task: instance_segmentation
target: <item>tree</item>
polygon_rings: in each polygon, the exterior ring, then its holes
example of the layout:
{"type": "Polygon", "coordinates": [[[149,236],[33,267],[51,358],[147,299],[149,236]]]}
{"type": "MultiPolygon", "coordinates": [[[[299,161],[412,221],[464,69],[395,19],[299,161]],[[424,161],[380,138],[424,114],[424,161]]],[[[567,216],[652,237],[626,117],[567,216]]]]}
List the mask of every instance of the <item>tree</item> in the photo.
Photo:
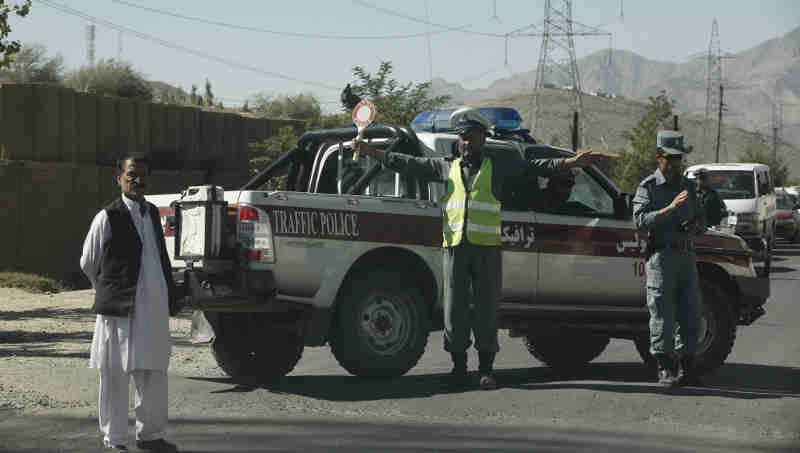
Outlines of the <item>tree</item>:
{"type": "Polygon", "coordinates": [[[274,96],[264,93],[259,93],[252,97],[253,105],[252,110],[259,113],[268,118],[278,118],[303,120],[307,122],[309,128],[316,128],[320,126],[322,122],[322,113],[320,104],[318,100],[314,95],[309,93],[294,95],[288,95],[274,96]]]}
{"type": "Polygon", "coordinates": [[[198,103],[198,96],[197,91],[198,87],[194,84],[191,85],[190,104],[193,105],[197,105],[198,103]]]}
{"type": "Polygon", "coordinates": [[[21,43],[18,41],[9,41],[7,38],[12,30],[8,23],[9,15],[12,12],[20,17],[24,17],[28,15],[31,7],[31,0],[26,0],[22,5],[18,4],[10,5],[6,0],[0,0],[0,69],[9,65],[14,57],[21,49],[21,43]]]}
{"type": "Polygon", "coordinates": [[[762,134],[755,132],[744,149],[739,156],[739,162],[756,163],[761,163],[769,166],[773,181],[774,186],[779,187],[790,185],[790,171],[785,161],[780,157],[773,154],[771,150],[771,146],[762,134]]]}
{"type": "Polygon", "coordinates": [[[559,147],[561,142],[560,138],[557,134],[553,134],[550,141],[550,144],[555,147],[559,147]]]}
{"type": "Polygon", "coordinates": [[[135,70],[130,63],[117,61],[110,59],[103,59],[93,66],[85,66],[69,75],[65,81],[66,85],[78,91],[148,101],[153,98],[153,89],[141,73],[135,70]]]}
{"type": "Polygon", "coordinates": [[[63,57],[59,55],[52,57],[46,57],[46,48],[40,44],[31,44],[29,45],[23,45],[21,49],[4,69],[0,69],[0,80],[22,83],[35,83],[60,84],[64,79],[64,68],[63,57]]]}
{"type": "Polygon", "coordinates": [[[393,67],[391,62],[382,61],[376,74],[368,73],[362,66],[355,66],[352,71],[357,81],[350,86],[353,93],[363,99],[371,101],[377,109],[376,122],[403,125],[409,125],[415,116],[424,111],[440,108],[450,101],[450,96],[442,96],[430,97],[431,82],[419,83],[415,85],[411,82],[404,85],[400,84],[396,79],[391,78],[393,67]]]}
{"type": "Polygon", "coordinates": [[[670,128],[668,121],[672,116],[673,102],[668,100],[664,90],[657,97],[649,96],[649,104],[645,113],[630,131],[626,131],[622,135],[628,142],[628,148],[620,152],[613,172],[616,182],[624,192],[633,192],[641,181],[655,170],[657,166],[656,155],[656,135],[659,130],[670,128]]]}
{"type": "Polygon", "coordinates": [[[250,111],[249,104],[247,100],[246,99],[241,109],[241,111],[245,113],[249,113],[250,111]]]}
{"type": "MultiPolygon", "coordinates": [[[[258,174],[280,156],[294,147],[298,140],[298,137],[291,125],[280,128],[278,134],[274,135],[259,143],[251,143],[249,146],[249,170],[252,175],[258,174]]],[[[270,179],[264,187],[268,190],[274,190],[285,188],[286,175],[284,174],[270,179]]]]}

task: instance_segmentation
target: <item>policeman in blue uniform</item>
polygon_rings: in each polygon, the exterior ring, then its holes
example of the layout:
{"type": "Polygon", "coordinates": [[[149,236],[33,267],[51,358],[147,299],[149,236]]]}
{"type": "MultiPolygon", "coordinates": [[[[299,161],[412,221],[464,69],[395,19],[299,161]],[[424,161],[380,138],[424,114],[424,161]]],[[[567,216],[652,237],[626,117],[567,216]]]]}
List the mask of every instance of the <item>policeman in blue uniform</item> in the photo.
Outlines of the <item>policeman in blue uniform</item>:
{"type": "Polygon", "coordinates": [[[658,381],[662,386],[671,387],[690,382],[695,379],[692,366],[696,349],[701,305],[693,237],[705,231],[705,217],[699,208],[694,184],[681,174],[682,157],[689,152],[683,145],[683,136],[677,131],[664,130],[657,133],[657,155],[658,169],[639,184],[634,199],[634,223],[637,230],[648,233],[648,242],[646,268],[647,294],[647,304],[650,314],[650,352],[658,364],[658,381]]]}

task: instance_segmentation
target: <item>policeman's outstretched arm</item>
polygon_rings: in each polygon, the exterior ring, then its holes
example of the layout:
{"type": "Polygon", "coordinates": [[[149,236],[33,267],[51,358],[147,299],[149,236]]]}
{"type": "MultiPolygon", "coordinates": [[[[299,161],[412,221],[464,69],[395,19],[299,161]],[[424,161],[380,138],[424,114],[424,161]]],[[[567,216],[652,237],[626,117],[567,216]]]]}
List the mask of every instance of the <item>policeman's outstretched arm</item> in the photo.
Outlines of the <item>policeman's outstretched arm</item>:
{"type": "Polygon", "coordinates": [[[380,162],[390,169],[399,173],[421,179],[427,181],[439,181],[446,180],[446,172],[440,159],[410,156],[406,154],[393,152],[388,152],[381,150],[369,143],[365,142],[361,136],[356,136],[353,141],[353,149],[380,162]]]}
{"type": "Polygon", "coordinates": [[[578,149],[576,155],[572,157],[564,159],[564,164],[565,168],[584,167],[593,163],[597,160],[600,156],[594,153],[591,148],[584,149],[578,149]]]}

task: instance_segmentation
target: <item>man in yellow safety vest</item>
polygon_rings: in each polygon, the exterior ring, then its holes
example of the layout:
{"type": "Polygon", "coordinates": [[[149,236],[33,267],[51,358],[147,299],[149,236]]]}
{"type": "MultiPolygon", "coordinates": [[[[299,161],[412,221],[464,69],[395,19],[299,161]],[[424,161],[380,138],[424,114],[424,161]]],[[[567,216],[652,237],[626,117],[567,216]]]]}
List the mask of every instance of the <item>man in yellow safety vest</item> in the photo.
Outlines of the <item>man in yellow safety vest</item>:
{"type": "Polygon", "coordinates": [[[423,158],[382,151],[356,137],[354,145],[359,151],[382,162],[388,169],[426,181],[446,183],[446,192],[440,201],[443,211],[443,265],[444,348],[451,354],[454,365],[451,374],[458,384],[467,383],[467,350],[470,345],[470,330],[475,334],[475,346],[479,355],[479,386],[484,389],[497,388],[497,382],[493,372],[494,359],[498,349],[496,308],[501,282],[501,198],[512,182],[529,179],[533,175],[549,175],[564,168],[580,167],[591,163],[595,157],[590,150],[580,150],[576,156],[564,159],[542,159],[526,161],[510,152],[489,154],[484,153],[484,147],[491,124],[477,108],[463,107],[452,113],[450,120],[458,135],[458,146],[461,156],[453,160],[438,158],[423,158]],[[471,326],[469,312],[471,303],[474,310],[471,326]],[[470,283],[472,287],[472,298],[469,289],[470,283]]]}

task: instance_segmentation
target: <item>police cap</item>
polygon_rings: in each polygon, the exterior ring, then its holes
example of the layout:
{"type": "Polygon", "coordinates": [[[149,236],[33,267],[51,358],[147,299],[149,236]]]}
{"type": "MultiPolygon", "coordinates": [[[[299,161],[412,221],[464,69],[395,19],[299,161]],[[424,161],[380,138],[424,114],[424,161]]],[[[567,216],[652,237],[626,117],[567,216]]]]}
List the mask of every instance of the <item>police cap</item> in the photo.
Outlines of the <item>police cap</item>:
{"type": "Polygon", "coordinates": [[[656,144],[658,152],[668,155],[681,155],[688,154],[689,150],[684,146],[683,139],[683,135],[676,131],[668,130],[662,130],[657,133],[657,137],[656,144]]]}
{"type": "Polygon", "coordinates": [[[477,109],[472,107],[462,107],[453,112],[450,117],[450,125],[455,128],[458,133],[461,133],[469,129],[475,128],[480,130],[485,133],[490,129],[491,123],[487,117],[477,109]]]}

